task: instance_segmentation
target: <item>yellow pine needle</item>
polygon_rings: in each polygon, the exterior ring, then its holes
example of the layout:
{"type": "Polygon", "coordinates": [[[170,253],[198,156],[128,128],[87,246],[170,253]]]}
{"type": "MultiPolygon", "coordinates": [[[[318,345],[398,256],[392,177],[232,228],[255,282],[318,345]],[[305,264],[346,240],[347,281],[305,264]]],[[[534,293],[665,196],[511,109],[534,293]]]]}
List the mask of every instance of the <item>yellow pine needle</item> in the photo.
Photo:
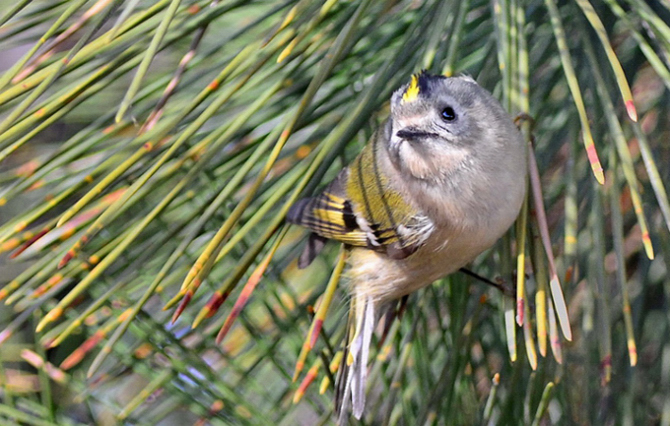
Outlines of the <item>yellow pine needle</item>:
{"type": "MultiPolygon", "coordinates": [[[[159,215],[162,211],[181,191],[188,181],[185,177],[164,198],[139,224],[129,230],[127,235],[114,247],[110,253],[106,256],[65,296],[60,300],[57,306],[48,313],[38,326],[40,331],[46,325],[56,319],[62,313],[63,309],[73,302],[75,298],[88,288],[89,285],[103,273],[112,262],[114,262],[155,217],[159,215]]],[[[128,191],[123,194],[125,196],[128,191]]]]}
{"type": "MultiPolygon", "coordinates": [[[[252,229],[259,224],[260,220],[273,210],[276,209],[277,204],[291,189],[295,189],[295,182],[304,175],[305,165],[301,164],[292,166],[292,170],[285,175],[287,178],[284,183],[280,184],[270,197],[265,201],[261,207],[256,209],[252,217],[247,220],[230,238],[222,247],[216,257],[214,263],[220,262],[239,242],[243,240],[252,229]]],[[[287,208],[292,203],[284,203],[287,208]]]]}
{"type": "Polygon", "coordinates": [[[538,282],[538,289],[535,296],[536,320],[536,326],[538,342],[538,348],[542,357],[546,357],[547,345],[547,339],[546,300],[547,296],[546,291],[546,282],[540,289],[540,285],[538,282]]]}
{"type": "Polygon", "coordinates": [[[330,385],[331,381],[329,376],[325,376],[322,380],[319,386],[319,394],[321,395],[325,394],[325,393],[330,385]]]}
{"type": "Polygon", "coordinates": [[[74,205],[69,208],[61,215],[56,224],[56,227],[59,227],[76,215],[80,210],[91,202],[95,198],[101,194],[109,185],[115,181],[126,171],[133,165],[145,154],[151,150],[151,143],[147,143],[120,164],[77,201],[74,205]]]}
{"type": "MultiPolygon", "coordinates": [[[[252,246],[248,248],[245,254],[238,261],[234,269],[214,293],[221,300],[217,303],[222,303],[236,286],[238,282],[246,272],[267,243],[279,228],[282,224],[286,211],[283,209],[275,215],[270,224],[266,229],[264,234],[258,237],[252,246]]],[[[293,203],[289,199],[287,203],[293,203]]]]}
{"type": "Polygon", "coordinates": [[[541,422],[548,408],[553,392],[554,384],[553,382],[549,382],[545,387],[533,421],[531,426],[538,426],[541,422]]]}
{"type": "Polygon", "coordinates": [[[636,366],[638,357],[636,345],[633,328],[631,313],[629,304],[625,304],[623,309],[625,325],[626,332],[627,348],[628,349],[630,365],[632,366],[636,366]]]}
{"type": "Polygon", "coordinates": [[[562,364],[563,359],[562,355],[562,351],[560,339],[558,331],[558,327],[553,305],[549,300],[546,304],[548,309],[549,336],[550,346],[555,359],[557,363],[562,364]]]}
{"type": "Polygon", "coordinates": [[[30,231],[26,231],[18,237],[11,238],[0,244],[0,253],[1,253],[13,250],[30,239],[34,237],[34,232],[30,231]]]}
{"type": "Polygon", "coordinates": [[[588,0],[576,0],[576,2],[594,29],[604,49],[609,62],[615,75],[618,86],[625,105],[627,113],[632,121],[637,122],[638,118],[632,95],[631,90],[620,62],[610,43],[605,27],[591,4],[588,0]]]}
{"type": "MultiPolygon", "coordinates": [[[[332,273],[326,288],[323,294],[323,298],[316,312],[312,325],[311,333],[319,332],[326,318],[328,310],[334,295],[346,262],[347,252],[342,245],[336,265],[332,273]]],[[[313,348],[317,336],[313,335],[308,337],[310,340],[310,349],[313,348]]]]}
{"type": "Polygon", "coordinates": [[[18,238],[11,238],[0,244],[0,253],[10,251],[14,249],[20,245],[23,242],[30,238],[32,238],[32,235],[26,238],[24,237],[28,234],[27,233],[18,238]]]}
{"type": "MultiPolygon", "coordinates": [[[[55,122],[59,120],[82,102],[82,98],[77,96],[81,93],[76,92],[71,96],[74,98],[57,99],[37,110],[36,112],[22,120],[20,124],[13,126],[0,136],[0,141],[5,141],[16,135],[24,135],[10,145],[0,151],[0,162],[4,161],[7,157],[21,147],[27,142],[34,139],[35,136],[55,122]],[[29,126],[34,126],[33,129],[26,133],[25,131],[29,126]]],[[[96,85],[86,92],[87,94],[96,93],[101,87],[101,85],[96,85]]],[[[78,86],[83,88],[81,91],[89,87],[85,84],[78,86]]]]}
{"type": "Polygon", "coordinates": [[[640,228],[643,245],[646,255],[650,260],[654,260],[654,252],[650,237],[648,226],[646,220],[642,206],[642,202],[637,183],[638,183],[634,173],[632,162],[629,165],[624,159],[622,166],[626,179],[629,183],[630,193],[634,209],[640,228]]]}
{"type": "MultiPolygon", "coordinates": [[[[282,85],[282,81],[276,84],[248,108],[246,112],[241,116],[239,121],[240,125],[243,122],[258,109],[261,108],[265,101],[278,90],[282,85]]],[[[193,280],[201,271],[204,262],[201,258],[205,253],[204,251],[196,261],[196,263],[189,270],[185,279],[184,279],[180,288],[180,297],[190,285],[193,280]]],[[[234,124],[226,131],[226,135],[231,134],[238,129],[234,124]]],[[[226,186],[222,193],[230,193],[234,187],[231,186],[226,186]]],[[[176,301],[174,299],[163,309],[166,309],[173,305],[176,301]]],[[[225,222],[217,233],[223,233],[225,222]]],[[[247,161],[247,165],[251,166],[254,161],[247,161]]],[[[219,252],[219,253],[216,259],[218,261],[223,250],[219,252]]],[[[242,232],[237,233],[241,239],[242,232]]],[[[208,246],[214,244],[211,240],[208,246]]],[[[217,237],[214,237],[222,240],[221,236],[217,237]]],[[[252,160],[253,156],[249,159],[252,160]]]]}
{"type": "Polygon", "coordinates": [[[637,351],[634,334],[629,295],[626,276],[626,265],[624,255],[623,218],[620,205],[620,195],[617,171],[617,158],[612,150],[610,160],[612,171],[612,183],[609,194],[610,198],[611,224],[613,245],[617,265],[615,275],[617,282],[621,288],[622,300],[622,307],[630,365],[634,367],[637,363],[637,351]]]}
{"type": "Polygon", "coordinates": [[[287,141],[291,133],[293,127],[297,121],[294,116],[292,122],[288,124],[282,132],[265,165],[242,199],[221,226],[200,255],[184,280],[181,287],[183,289],[189,288],[194,280],[202,281],[208,275],[222,248],[222,243],[230,231],[245,211],[251,202],[279,156],[281,149],[287,141]]]}
{"type": "Polygon", "coordinates": [[[580,118],[582,120],[584,144],[589,162],[591,165],[592,171],[596,179],[599,184],[604,184],[604,172],[598,157],[594,142],[588,122],[585,110],[583,106],[578,107],[580,118]]]}
{"type": "Polygon", "coordinates": [[[284,29],[292,22],[296,15],[297,14],[298,6],[296,5],[291,8],[288,12],[283,21],[279,27],[276,32],[278,33],[284,29]]]}
{"type": "MultiPolygon", "coordinates": [[[[127,202],[130,198],[134,196],[158,170],[163,164],[169,160],[172,156],[189,138],[194,133],[238,90],[248,81],[263,64],[265,60],[261,60],[256,66],[231,89],[224,92],[216,98],[194,122],[189,125],[163,154],[159,159],[152,164],[151,168],[143,173],[128,189],[121,198],[117,200],[103,212],[101,216],[91,225],[87,231],[85,237],[90,238],[100,230],[112,219],[127,202]]],[[[255,45],[252,44],[243,49],[224,69],[217,78],[222,78],[234,69],[245,56],[242,55],[245,51],[247,56],[255,45]]],[[[73,247],[72,255],[76,254],[79,247],[73,247]]],[[[207,89],[198,96],[202,97],[205,92],[211,91],[207,89]]],[[[190,110],[186,108],[184,114],[190,110]]],[[[186,182],[186,179],[180,182],[186,182]]]]}
{"type": "MultiPolygon", "coordinates": [[[[203,307],[198,313],[195,318],[191,326],[194,329],[199,326],[202,322],[208,315],[211,311],[205,307],[203,307]]],[[[220,294],[219,297],[223,297],[220,294]]]]}
{"type": "Polygon", "coordinates": [[[577,253],[578,213],[577,188],[577,180],[575,172],[575,165],[576,147],[574,143],[570,143],[566,173],[567,187],[565,192],[564,213],[564,256],[568,270],[573,267],[574,259],[577,253]]]}
{"type": "Polygon", "coordinates": [[[551,24],[553,29],[559,52],[562,67],[579,116],[583,135],[583,141],[589,162],[593,173],[598,183],[604,184],[604,174],[595,146],[578,81],[572,64],[565,34],[560,18],[560,14],[554,0],[545,0],[545,4],[549,12],[551,24]]]}
{"type": "Polygon", "coordinates": [[[57,307],[49,311],[45,316],[38,324],[36,328],[37,333],[41,332],[45,326],[59,318],[63,312],[63,308],[57,307]]]}
{"type": "MultiPolygon", "coordinates": [[[[319,14],[306,25],[294,39],[292,39],[279,55],[277,59],[277,63],[280,63],[288,57],[298,43],[305,39],[305,38],[322,20],[338,0],[327,0],[321,8],[319,14]]],[[[283,23],[277,33],[286,26],[283,23]]],[[[287,18],[291,17],[293,20],[293,16],[288,15],[287,18]]],[[[289,12],[296,13],[293,10],[289,12]]],[[[289,23],[285,21],[286,25],[289,23]]]]}
{"type": "MultiPolygon", "coordinates": [[[[644,227],[642,226],[642,222],[640,222],[641,232],[641,237],[645,251],[646,256],[647,255],[648,259],[653,260],[655,256],[650,236],[645,220],[644,227]]],[[[639,208],[636,206],[635,211],[639,218],[644,216],[640,202],[639,208]]]]}
{"type": "MultiPolygon", "coordinates": [[[[251,295],[258,284],[274,256],[289,228],[285,226],[278,236],[275,242],[266,256],[253,271],[242,290],[231,312],[222,326],[219,332],[219,338],[217,335],[217,340],[222,340],[234,321],[237,317],[248,301],[251,295]]],[[[209,302],[199,313],[192,325],[192,328],[196,328],[205,317],[210,315],[214,312],[211,308],[209,302]]]]}
{"type": "MultiPolygon", "coordinates": [[[[253,199],[275,161],[279,155],[279,151],[291,133],[285,129],[281,134],[264,169],[249,189],[248,189],[244,199],[238,203],[238,204],[221,226],[213,238],[212,238],[189,271],[181,286],[181,290],[187,289],[196,277],[200,281],[204,280],[209,272],[222,248],[222,242],[253,199]]],[[[280,87],[277,84],[270,92],[272,93],[280,87]]]]}
{"type": "Polygon", "coordinates": [[[503,24],[506,36],[505,43],[508,44],[506,62],[508,66],[507,75],[505,84],[509,86],[507,90],[508,98],[507,96],[508,110],[511,111],[517,110],[521,111],[519,87],[518,52],[518,29],[515,24],[514,13],[515,7],[512,0],[506,6],[505,17],[503,24]]]}
{"type": "Polygon", "coordinates": [[[63,191],[53,198],[47,201],[31,211],[22,216],[21,221],[13,224],[12,228],[6,230],[0,237],[0,243],[2,243],[11,237],[24,230],[26,227],[46,213],[78,189],[78,185],[75,184],[63,191]]]}
{"type": "MultiPolygon", "coordinates": [[[[103,295],[95,300],[95,302],[68,324],[66,328],[62,331],[53,339],[48,339],[50,342],[49,347],[51,348],[59,345],[74,331],[83,324],[87,317],[88,317],[101,307],[115,292],[128,282],[121,281],[112,287],[103,295]]],[[[124,319],[128,316],[128,312],[124,312],[122,315],[124,319]]]]}
{"type": "Polygon", "coordinates": [[[530,76],[529,65],[529,57],[525,32],[526,27],[525,15],[526,11],[520,4],[516,4],[516,22],[518,45],[518,86],[520,111],[526,114],[530,114],[530,102],[529,98],[530,94],[529,81],[530,76]]]}
{"type": "Polygon", "coordinates": [[[516,337],[515,314],[515,307],[511,300],[507,297],[503,297],[504,322],[505,324],[507,346],[511,362],[515,362],[517,358],[516,337]]]}
{"type": "MultiPolygon", "coordinates": [[[[23,285],[30,279],[35,276],[46,271],[51,271],[47,266],[54,260],[47,256],[45,256],[36,262],[33,266],[26,269],[22,272],[14,279],[4,286],[0,292],[0,300],[2,300],[9,296],[11,298],[13,293],[23,285]]],[[[13,298],[11,302],[9,298],[5,301],[6,306],[12,304],[14,300],[13,298]]],[[[22,290],[22,294],[26,293],[22,290]]]]}
{"type": "MultiPolygon", "coordinates": [[[[13,99],[36,87],[43,81],[49,78],[60,70],[61,61],[57,61],[46,66],[23,81],[8,88],[4,91],[0,93],[0,104],[5,104],[9,99],[13,99]]],[[[95,56],[98,56],[100,51],[108,47],[109,43],[107,37],[102,36],[84,45],[68,62],[69,67],[75,68],[95,56]]],[[[79,11],[81,7],[88,0],[79,0],[71,3],[68,8],[36,44],[31,51],[26,54],[22,60],[26,61],[32,57],[34,52],[53,34],[61,29],[62,24],[69,18],[71,14],[79,11]]],[[[127,21],[119,31],[119,33],[124,33],[135,27],[160,11],[168,1],[162,0],[155,3],[141,13],[137,14],[127,21]]],[[[12,68],[11,73],[6,73],[0,80],[0,87],[4,87],[8,81],[7,77],[11,79],[14,74],[12,74],[22,67],[12,68]]]]}
{"type": "MultiPolygon", "coordinates": [[[[625,270],[625,263],[623,257],[623,238],[621,235],[618,243],[619,247],[615,247],[615,251],[617,256],[617,261],[618,265],[617,270],[617,276],[621,286],[622,296],[622,310],[623,314],[630,365],[635,367],[638,358],[633,326],[630,303],[630,298],[626,281],[625,270]]],[[[619,202],[618,197],[617,200],[612,200],[612,202],[619,202]]],[[[623,221],[619,218],[620,223],[623,221]]],[[[617,245],[617,241],[615,241],[615,245],[617,245]]]]}
{"type": "Polygon", "coordinates": [[[310,344],[310,340],[312,330],[314,326],[314,322],[312,322],[309,331],[306,336],[297,359],[294,369],[294,373],[292,377],[292,382],[296,381],[301,373],[304,367],[307,356],[311,349],[310,344]]]}
{"type": "Polygon", "coordinates": [[[298,42],[298,38],[294,38],[294,39],[290,41],[288,45],[284,48],[277,58],[277,63],[280,63],[289,56],[297,44],[298,42]]]}
{"type": "MultiPolygon", "coordinates": [[[[70,354],[59,366],[64,370],[68,370],[81,362],[88,352],[89,352],[104,338],[120,323],[130,314],[132,308],[128,308],[116,317],[108,319],[105,324],[100,327],[86,340],[78,347],[70,353],[70,354]]],[[[48,346],[51,347],[58,346],[55,342],[48,346]]]]}
{"type": "Polygon", "coordinates": [[[533,255],[533,264],[535,279],[537,287],[535,298],[535,307],[536,325],[539,353],[545,358],[547,351],[547,302],[547,270],[543,252],[540,244],[532,243],[533,255]]]}
{"type": "Polygon", "coordinates": [[[184,292],[189,288],[190,288],[196,276],[204,269],[204,265],[209,258],[211,257],[217,246],[223,239],[228,230],[224,227],[220,227],[216,234],[209,242],[194,264],[190,269],[182,283],[180,289],[180,293],[184,292]]]}
{"type": "MultiPolygon", "coordinates": [[[[369,1],[363,1],[359,6],[354,15],[350,18],[349,23],[338,36],[335,43],[331,48],[327,57],[311,81],[298,106],[283,129],[265,164],[249,187],[245,195],[219,229],[204,251],[199,257],[184,281],[182,288],[188,287],[193,279],[203,280],[209,273],[221,249],[222,243],[228,233],[246,210],[279,157],[282,149],[288,140],[300,118],[316,94],[317,90],[323,83],[347,45],[347,42],[355,30],[356,25],[361,19],[369,1]]],[[[287,38],[293,35],[287,33],[287,38]]]]}
{"type": "MultiPolygon", "coordinates": [[[[526,319],[523,324],[525,346],[527,358],[533,371],[537,369],[537,356],[534,336],[531,323],[529,319],[530,317],[530,313],[528,303],[524,303],[524,312],[526,319]]],[[[524,293],[524,300],[526,295],[524,293]]]]}
{"type": "Polygon", "coordinates": [[[180,290],[177,294],[166,303],[162,308],[163,311],[169,310],[171,308],[179,302],[183,297],[186,293],[187,290],[180,290]]]}
{"type": "MultiPolygon", "coordinates": [[[[632,202],[637,219],[642,235],[642,240],[646,255],[650,260],[654,258],[654,251],[649,235],[649,231],[643,209],[642,202],[639,190],[639,183],[634,168],[634,164],[621,125],[616,117],[616,113],[600,71],[597,68],[592,71],[597,84],[597,91],[602,104],[609,128],[621,161],[621,167],[629,188],[632,202]]],[[[589,45],[585,50],[592,66],[596,65],[597,61],[589,45]]]]}
{"type": "Polygon", "coordinates": [[[321,299],[312,323],[304,341],[296,363],[294,375],[292,380],[295,382],[304,367],[304,362],[307,356],[313,347],[324,320],[325,320],[328,310],[345,264],[346,254],[344,247],[341,247],[337,263],[334,269],[324,292],[321,297],[321,299]]]}
{"type": "Polygon", "coordinates": [[[302,0],[300,3],[294,6],[290,9],[282,22],[265,40],[260,47],[264,47],[274,40],[275,37],[285,29],[287,28],[297,15],[299,11],[302,12],[301,7],[304,7],[308,2],[302,0]]]}
{"type": "Polygon", "coordinates": [[[114,333],[106,343],[92,362],[86,374],[89,379],[97,370],[106,358],[112,351],[112,349],[115,344],[122,336],[130,325],[130,323],[137,315],[149,298],[153,295],[166,273],[162,272],[155,276],[153,281],[149,287],[145,291],[141,298],[134,304],[132,312],[128,316],[117,328],[114,333]]]}
{"type": "MultiPolygon", "coordinates": [[[[40,268],[39,272],[31,279],[40,283],[46,279],[46,282],[33,291],[30,297],[32,299],[40,296],[54,287],[66,278],[70,279],[73,275],[79,272],[87,270],[103,256],[110,252],[121,241],[133,230],[129,229],[122,234],[104,246],[96,253],[89,257],[88,262],[78,261],[76,263],[70,264],[62,271],[53,275],[53,267],[40,268]]],[[[17,298],[21,296],[21,292],[18,292],[8,298],[7,302],[13,301],[17,298]]],[[[48,257],[43,258],[49,261],[54,260],[48,257]]]]}
{"type": "Polygon", "coordinates": [[[536,284],[535,303],[535,317],[539,351],[542,357],[546,357],[547,349],[547,297],[548,271],[542,246],[538,240],[539,236],[538,233],[536,220],[531,220],[531,232],[530,247],[533,270],[536,284]]]}
{"type": "MultiPolygon", "coordinates": [[[[223,242],[232,228],[251,202],[262,183],[263,179],[257,179],[247,193],[244,199],[235,208],[221,226],[215,235],[209,242],[194,264],[189,271],[181,286],[182,291],[190,288],[194,286],[194,282],[199,283],[205,279],[212,267],[228,250],[224,250],[223,242]]],[[[242,231],[235,236],[235,240],[242,239],[242,231]]],[[[226,248],[231,249],[233,244],[228,244],[226,248]]]]}
{"type": "MultiPolygon", "coordinates": [[[[337,371],[341,362],[344,352],[340,349],[333,357],[329,365],[329,371],[333,374],[337,371]]],[[[319,390],[319,394],[323,395],[325,393],[331,382],[329,375],[326,375],[323,379],[320,385],[319,390]]]]}
{"type": "Polygon", "coordinates": [[[322,364],[321,360],[316,360],[308,371],[308,372],[296,391],[292,400],[293,404],[298,404],[304,395],[307,388],[313,382],[317,375],[320,367],[322,364]]]}
{"type": "Polygon", "coordinates": [[[339,0],[326,0],[322,6],[319,12],[319,18],[322,18],[321,19],[327,15],[331,9],[339,0]]]}
{"type": "Polygon", "coordinates": [[[573,339],[569,321],[568,310],[557,273],[551,246],[551,240],[549,234],[546,215],[543,202],[539,171],[535,157],[535,153],[532,144],[529,144],[528,160],[529,164],[529,172],[532,194],[537,222],[542,242],[549,265],[550,279],[550,288],[553,302],[555,306],[563,336],[569,341],[573,339]]]}
{"type": "Polygon", "coordinates": [[[0,290],[0,300],[4,299],[9,295],[17,288],[21,285],[20,284],[17,280],[12,280],[0,290]]]}
{"type": "Polygon", "coordinates": [[[497,391],[499,386],[500,380],[500,373],[495,373],[492,379],[490,392],[487,399],[486,404],[484,409],[483,420],[482,424],[488,424],[492,414],[494,405],[496,401],[497,391]]]}
{"type": "Polygon", "coordinates": [[[44,246],[40,247],[38,240],[50,233],[60,241],[64,241],[70,238],[77,231],[92,221],[94,217],[98,215],[105,207],[109,205],[122,194],[126,187],[122,187],[104,197],[92,207],[86,210],[72,219],[68,226],[61,228],[61,232],[57,231],[53,232],[56,222],[56,218],[46,223],[40,232],[33,235],[33,232],[27,232],[21,236],[20,242],[25,244],[19,248],[19,250],[13,253],[10,258],[15,257],[34,245],[39,250],[44,249],[44,246]]]}
{"type": "MultiPolygon", "coordinates": [[[[41,296],[63,281],[66,275],[63,273],[57,273],[52,276],[44,283],[36,288],[28,297],[31,299],[35,299],[41,296]]],[[[7,299],[7,303],[11,304],[19,298],[22,294],[19,292],[15,293],[7,299]]],[[[69,272],[73,270],[71,267],[68,271],[69,272]]]]}
{"type": "MultiPolygon", "coordinates": [[[[52,73],[41,81],[37,87],[35,88],[24,98],[20,102],[0,123],[0,137],[21,117],[22,117],[31,105],[49,89],[53,82],[59,78],[69,66],[72,70],[71,61],[76,55],[81,52],[82,47],[87,44],[93,37],[97,24],[102,23],[113,12],[113,8],[108,8],[95,25],[81,37],[80,37],[72,48],[68,50],[67,54],[59,60],[54,62],[55,66],[52,73]]],[[[19,87],[19,84],[14,85],[19,87]]]]}
{"type": "Polygon", "coordinates": [[[525,295],[525,273],[526,261],[525,256],[526,244],[528,209],[528,200],[529,194],[527,193],[523,203],[521,213],[517,223],[517,255],[516,276],[517,274],[516,287],[517,291],[516,296],[516,322],[520,327],[524,322],[525,311],[524,307],[525,295]]]}
{"type": "Polygon", "coordinates": [[[641,51],[648,61],[654,70],[663,81],[666,87],[670,88],[670,72],[664,62],[638,30],[638,22],[633,22],[630,12],[626,11],[614,0],[605,0],[611,10],[617,18],[619,23],[623,25],[636,42],[641,51]]]}

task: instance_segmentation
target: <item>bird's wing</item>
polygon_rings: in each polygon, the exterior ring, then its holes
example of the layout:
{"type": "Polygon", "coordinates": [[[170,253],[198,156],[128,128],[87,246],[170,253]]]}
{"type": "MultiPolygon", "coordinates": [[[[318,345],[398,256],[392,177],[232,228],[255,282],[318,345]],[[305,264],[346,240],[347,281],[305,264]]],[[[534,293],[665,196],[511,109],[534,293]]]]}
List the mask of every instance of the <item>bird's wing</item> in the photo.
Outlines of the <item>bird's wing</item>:
{"type": "MultiPolygon", "coordinates": [[[[423,243],[433,231],[433,223],[429,218],[409,205],[398,192],[393,189],[388,179],[378,168],[376,137],[372,143],[368,144],[350,166],[342,171],[320,194],[299,201],[291,207],[287,216],[288,221],[308,228],[316,235],[310,239],[308,246],[322,248],[324,239],[333,239],[351,246],[364,247],[387,254],[391,258],[402,259],[414,253],[423,243]]],[[[307,266],[319,252],[312,249],[311,253],[303,253],[300,266],[307,266]]]]}
{"type": "Polygon", "coordinates": [[[368,236],[359,224],[359,218],[354,211],[352,203],[346,196],[343,182],[346,178],[346,169],[320,193],[312,197],[301,199],[289,209],[287,221],[307,228],[323,238],[337,240],[352,246],[360,246],[364,247],[369,245],[368,236]]]}

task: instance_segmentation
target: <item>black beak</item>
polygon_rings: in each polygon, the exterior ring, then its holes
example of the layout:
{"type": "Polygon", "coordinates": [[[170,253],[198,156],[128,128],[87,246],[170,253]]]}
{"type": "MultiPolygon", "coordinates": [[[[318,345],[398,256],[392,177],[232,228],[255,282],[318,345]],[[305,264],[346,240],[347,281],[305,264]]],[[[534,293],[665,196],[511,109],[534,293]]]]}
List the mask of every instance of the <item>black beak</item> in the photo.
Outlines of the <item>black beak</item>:
{"type": "Polygon", "coordinates": [[[424,132],[419,130],[415,128],[408,127],[400,130],[395,134],[402,139],[411,142],[433,137],[437,137],[436,133],[424,132]]]}

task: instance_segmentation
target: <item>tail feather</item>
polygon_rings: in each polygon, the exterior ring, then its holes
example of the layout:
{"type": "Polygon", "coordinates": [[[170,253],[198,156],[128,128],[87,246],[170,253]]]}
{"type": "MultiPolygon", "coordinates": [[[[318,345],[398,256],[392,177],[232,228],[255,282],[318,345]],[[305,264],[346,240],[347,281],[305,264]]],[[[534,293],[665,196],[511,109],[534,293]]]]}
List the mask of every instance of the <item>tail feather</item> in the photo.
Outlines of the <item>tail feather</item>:
{"type": "Polygon", "coordinates": [[[367,378],[367,365],[372,334],[374,330],[375,322],[375,315],[374,302],[369,299],[365,301],[365,306],[362,321],[361,319],[362,327],[360,334],[361,345],[360,348],[360,356],[354,356],[354,361],[352,371],[352,397],[353,413],[355,418],[360,419],[363,413],[365,407],[366,393],[365,391],[367,378]]]}
{"type": "Polygon", "coordinates": [[[337,405],[338,413],[338,426],[343,426],[348,424],[348,419],[349,411],[351,407],[351,401],[349,397],[351,390],[351,383],[349,379],[350,375],[350,369],[346,365],[346,361],[344,361],[345,367],[343,371],[343,375],[344,389],[341,395],[341,399],[339,400],[337,405]]]}
{"type": "Polygon", "coordinates": [[[366,398],[367,366],[372,335],[377,321],[376,305],[372,297],[355,297],[355,332],[349,347],[349,353],[350,365],[346,374],[341,377],[345,380],[344,391],[341,396],[339,423],[346,424],[346,417],[351,406],[355,419],[361,419],[365,406],[366,398]]]}

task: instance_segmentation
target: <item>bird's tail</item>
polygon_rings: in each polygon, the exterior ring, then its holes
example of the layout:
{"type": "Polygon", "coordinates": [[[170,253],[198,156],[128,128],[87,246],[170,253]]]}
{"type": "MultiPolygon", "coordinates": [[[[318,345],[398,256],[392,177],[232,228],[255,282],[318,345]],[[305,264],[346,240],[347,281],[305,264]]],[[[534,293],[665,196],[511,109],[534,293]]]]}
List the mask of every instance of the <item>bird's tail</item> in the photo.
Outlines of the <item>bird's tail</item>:
{"type": "Polygon", "coordinates": [[[343,380],[344,391],[339,392],[337,404],[339,408],[339,424],[346,424],[348,413],[351,406],[355,418],[360,419],[365,408],[367,372],[367,365],[371,339],[377,320],[376,303],[371,297],[357,294],[352,300],[352,308],[353,314],[351,318],[355,330],[349,344],[348,351],[345,355],[339,380],[343,380]]]}

